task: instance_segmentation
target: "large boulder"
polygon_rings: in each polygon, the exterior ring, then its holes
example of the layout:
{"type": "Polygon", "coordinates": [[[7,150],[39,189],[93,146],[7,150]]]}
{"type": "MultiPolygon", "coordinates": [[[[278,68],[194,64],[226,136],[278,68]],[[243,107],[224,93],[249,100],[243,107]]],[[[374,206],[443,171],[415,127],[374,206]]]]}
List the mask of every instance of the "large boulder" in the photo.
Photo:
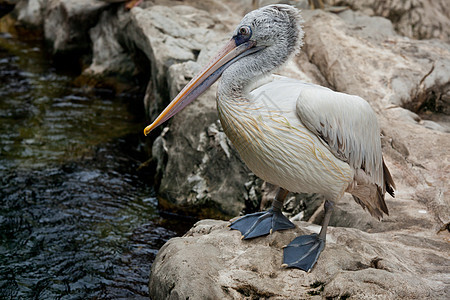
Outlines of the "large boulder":
{"type": "MultiPolygon", "coordinates": [[[[153,146],[153,158],[158,164],[158,195],[161,207],[174,211],[181,211],[203,217],[212,214],[217,217],[237,214],[243,208],[245,189],[244,183],[248,181],[248,171],[239,159],[221,130],[215,106],[214,90],[209,91],[171,120],[162,134],[156,140],[153,146]]],[[[172,7],[155,5],[144,9],[136,8],[131,11],[131,20],[126,29],[129,41],[149,58],[151,78],[147,88],[145,103],[150,118],[154,119],[164,107],[200,69],[204,65],[220,44],[224,42],[228,28],[206,11],[187,6],[176,6],[172,7]]]]}
{"type": "Polygon", "coordinates": [[[447,299],[450,295],[450,262],[448,256],[450,246],[446,240],[419,235],[407,230],[372,234],[349,228],[329,228],[327,244],[312,272],[308,273],[295,269],[286,269],[282,267],[282,247],[290,242],[295,236],[317,232],[319,228],[304,222],[296,222],[299,228],[248,241],[241,241],[239,232],[229,230],[224,221],[204,220],[198,223],[182,237],[174,238],[162,247],[152,268],[149,285],[150,297],[155,300],[166,299],[289,299],[322,298],[379,299],[447,299]]]}
{"type": "Polygon", "coordinates": [[[416,112],[433,94],[437,96],[436,102],[444,102],[442,110],[448,110],[450,91],[450,48],[449,44],[435,40],[429,41],[421,41],[413,40],[397,35],[393,29],[392,24],[389,20],[379,17],[370,17],[357,12],[345,11],[338,16],[320,11],[309,11],[303,13],[307,20],[305,27],[305,50],[313,63],[317,65],[328,81],[336,90],[358,95],[366,99],[376,108],[384,108],[394,105],[411,109],[416,112]]]}

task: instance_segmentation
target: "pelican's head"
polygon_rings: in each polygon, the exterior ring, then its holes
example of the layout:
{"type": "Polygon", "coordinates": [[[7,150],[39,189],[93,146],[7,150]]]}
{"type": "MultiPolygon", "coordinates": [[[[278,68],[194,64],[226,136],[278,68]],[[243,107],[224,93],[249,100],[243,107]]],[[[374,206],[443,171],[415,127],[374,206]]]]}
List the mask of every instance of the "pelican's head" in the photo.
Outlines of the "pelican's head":
{"type": "Polygon", "coordinates": [[[193,78],[172,101],[156,119],[153,123],[144,129],[145,135],[180,111],[199,96],[225,72],[230,73],[232,79],[234,74],[242,77],[252,77],[263,75],[271,71],[285,62],[293,55],[299,51],[302,42],[303,32],[300,25],[302,21],[298,10],[288,5],[270,5],[251,12],[246,15],[234,31],[231,39],[217,54],[200,73],[193,78]],[[245,69],[241,67],[245,65],[245,69]]]}
{"type": "Polygon", "coordinates": [[[302,44],[303,32],[301,25],[303,20],[298,9],[288,5],[270,5],[251,12],[244,16],[240,23],[235,30],[233,37],[237,44],[249,41],[255,44],[255,47],[261,50],[256,56],[265,59],[264,64],[270,64],[274,63],[278,66],[287,61],[289,57],[297,53],[300,49],[302,44]]]}

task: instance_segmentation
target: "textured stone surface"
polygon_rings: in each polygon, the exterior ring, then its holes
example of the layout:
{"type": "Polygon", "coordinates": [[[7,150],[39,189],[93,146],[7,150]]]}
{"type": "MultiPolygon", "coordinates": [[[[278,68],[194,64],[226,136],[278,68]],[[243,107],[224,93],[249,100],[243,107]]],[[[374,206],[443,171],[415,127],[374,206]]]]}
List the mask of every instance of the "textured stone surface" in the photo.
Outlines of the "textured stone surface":
{"type": "MultiPolygon", "coordinates": [[[[164,165],[158,169],[160,175],[159,196],[161,205],[167,209],[178,210],[192,206],[189,212],[196,211],[198,216],[207,216],[213,209],[224,215],[236,215],[243,207],[245,189],[244,182],[248,181],[248,171],[230,145],[220,127],[215,107],[214,90],[210,90],[172,120],[167,131],[154,148],[154,159],[160,162],[165,161],[164,165]],[[164,143],[165,147],[155,148],[164,143]]],[[[149,59],[152,75],[145,101],[151,118],[156,117],[167,102],[179,92],[189,79],[195,75],[224,40],[227,28],[205,11],[185,6],[175,6],[170,8],[165,6],[152,6],[145,9],[133,9],[130,23],[127,29],[129,38],[149,59]]]]}
{"type": "Polygon", "coordinates": [[[100,1],[82,0],[73,1],[69,0],[47,0],[45,7],[44,30],[45,37],[51,45],[54,54],[78,51],[90,51],[90,42],[88,30],[95,25],[102,10],[106,8],[108,4],[100,1]]]}
{"type": "Polygon", "coordinates": [[[450,295],[449,260],[448,255],[450,248],[448,241],[438,238],[432,239],[407,231],[368,234],[356,229],[344,228],[330,228],[326,247],[314,269],[309,273],[294,269],[282,269],[282,247],[290,242],[296,235],[307,234],[318,230],[318,226],[312,226],[304,222],[296,223],[301,229],[276,232],[269,236],[248,241],[240,241],[240,232],[228,230],[224,221],[204,220],[196,224],[185,236],[170,240],[160,251],[152,269],[149,286],[152,299],[256,299],[260,298],[275,299],[305,299],[316,295],[318,299],[329,297],[350,297],[350,299],[445,299],[450,295]]]}
{"type": "Polygon", "coordinates": [[[371,16],[379,16],[387,18],[392,21],[397,31],[402,35],[417,39],[426,39],[437,38],[446,41],[450,41],[450,33],[448,29],[450,25],[450,7],[446,0],[421,1],[419,0],[389,0],[385,1],[371,0],[326,0],[325,2],[331,5],[342,5],[350,7],[351,9],[360,11],[365,14],[371,16]]]}
{"type": "Polygon", "coordinates": [[[350,11],[346,11],[340,14],[341,18],[335,15],[317,11],[304,12],[306,20],[305,29],[305,49],[311,61],[316,64],[333,87],[340,91],[359,95],[369,101],[372,105],[385,108],[390,105],[396,105],[416,110],[433,94],[440,93],[445,98],[450,97],[450,44],[436,41],[420,41],[408,39],[395,34],[391,23],[386,19],[378,17],[370,17],[350,11]]]}
{"type": "Polygon", "coordinates": [[[87,75],[96,75],[100,76],[115,75],[130,77],[135,73],[136,66],[129,51],[122,46],[119,40],[123,39],[122,33],[129,19],[129,15],[121,8],[113,8],[103,11],[99,18],[98,22],[95,27],[91,28],[89,31],[90,40],[92,41],[92,63],[83,73],[87,75]]]}
{"type": "Polygon", "coordinates": [[[34,27],[41,27],[43,23],[44,19],[45,11],[45,5],[48,0],[19,0],[16,5],[15,10],[17,13],[17,20],[22,23],[26,24],[27,26],[34,27]]]}

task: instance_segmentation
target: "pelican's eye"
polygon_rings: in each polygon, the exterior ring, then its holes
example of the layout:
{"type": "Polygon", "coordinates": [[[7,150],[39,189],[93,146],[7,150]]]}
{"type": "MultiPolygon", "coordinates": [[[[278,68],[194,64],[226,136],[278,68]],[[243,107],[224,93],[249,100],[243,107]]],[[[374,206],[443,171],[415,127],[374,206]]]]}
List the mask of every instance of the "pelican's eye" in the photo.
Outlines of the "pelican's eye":
{"type": "Polygon", "coordinates": [[[241,27],[240,27],[238,31],[239,35],[246,36],[246,37],[251,35],[251,28],[248,26],[243,26],[241,27]]]}
{"type": "Polygon", "coordinates": [[[249,26],[245,26],[245,25],[238,28],[237,33],[233,38],[235,39],[236,43],[236,45],[239,45],[246,42],[250,40],[252,33],[251,29],[249,26]]]}

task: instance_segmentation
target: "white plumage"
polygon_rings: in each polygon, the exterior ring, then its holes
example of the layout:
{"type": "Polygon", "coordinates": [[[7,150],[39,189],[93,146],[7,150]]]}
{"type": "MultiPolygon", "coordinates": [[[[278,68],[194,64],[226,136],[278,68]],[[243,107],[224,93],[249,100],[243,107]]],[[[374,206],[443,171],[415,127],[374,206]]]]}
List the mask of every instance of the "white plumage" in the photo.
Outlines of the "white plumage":
{"type": "Polygon", "coordinates": [[[248,96],[248,101],[240,101],[218,98],[217,105],[221,122],[225,132],[236,148],[245,164],[259,177],[269,182],[294,192],[311,192],[328,194],[334,198],[339,197],[345,190],[344,186],[349,184],[353,176],[351,168],[344,161],[337,160],[334,156],[320,140],[317,135],[313,134],[300,120],[296,112],[296,104],[304,88],[312,88],[300,82],[282,78],[261,86],[251,92],[248,96]]]}
{"type": "Polygon", "coordinates": [[[362,98],[332,91],[324,87],[272,74],[271,81],[252,90],[243,98],[229,99],[219,94],[217,105],[223,128],[247,166],[260,178],[294,192],[308,192],[324,194],[330,199],[338,200],[346,190],[351,193],[359,185],[375,185],[383,187],[383,170],[379,129],[375,114],[369,104],[362,98]]]}

